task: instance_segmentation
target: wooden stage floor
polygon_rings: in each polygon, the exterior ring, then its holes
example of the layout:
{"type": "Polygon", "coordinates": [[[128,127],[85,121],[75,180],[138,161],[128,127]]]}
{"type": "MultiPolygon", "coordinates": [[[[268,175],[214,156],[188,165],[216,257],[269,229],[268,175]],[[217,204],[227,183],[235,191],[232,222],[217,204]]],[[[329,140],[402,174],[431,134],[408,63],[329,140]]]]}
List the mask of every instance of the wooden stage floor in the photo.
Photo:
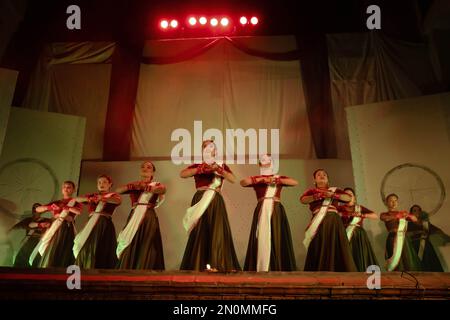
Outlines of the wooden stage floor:
{"type": "Polygon", "coordinates": [[[179,300],[198,299],[230,300],[234,299],[245,300],[280,299],[360,299],[364,300],[377,299],[389,300],[430,299],[450,299],[450,273],[410,273],[393,272],[381,274],[381,289],[369,290],[366,285],[369,275],[364,273],[304,272],[279,272],[259,273],[253,272],[219,273],[180,271],[168,271],[162,272],[126,270],[81,270],[81,289],[68,290],[66,283],[69,276],[64,269],[24,269],[0,267],[0,300],[21,300],[25,299],[36,300],[135,300],[150,299],[179,300]]]}

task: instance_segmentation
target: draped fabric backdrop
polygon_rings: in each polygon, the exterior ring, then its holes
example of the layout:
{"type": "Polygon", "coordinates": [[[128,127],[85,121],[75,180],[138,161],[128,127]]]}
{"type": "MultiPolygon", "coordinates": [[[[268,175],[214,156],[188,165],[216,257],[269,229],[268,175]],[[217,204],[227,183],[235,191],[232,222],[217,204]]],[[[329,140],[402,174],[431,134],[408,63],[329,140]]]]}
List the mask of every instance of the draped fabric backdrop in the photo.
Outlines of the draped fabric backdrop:
{"type": "Polygon", "coordinates": [[[102,159],[103,138],[110,86],[111,60],[116,44],[107,42],[83,42],[81,43],[54,43],[46,47],[33,74],[23,106],[32,109],[86,117],[86,128],[88,135],[83,148],[83,159],[102,159]]]}
{"type": "Polygon", "coordinates": [[[424,43],[411,43],[392,39],[375,32],[368,33],[340,34],[328,35],[327,44],[328,45],[332,100],[335,118],[338,150],[338,159],[350,159],[349,140],[345,108],[349,106],[419,96],[436,91],[438,80],[435,74],[431,57],[431,45],[424,43]]]}
{"type": "Polygon", "coordinates": [[[282,157],[303,159],[324,158],[351,159],[344,108],[354,105],[419,96],[440,91],[439,85],[448,80],[446,60],[442,54],[447,46],[435,36],[437,40],[423,43],[408,43],[386,37],[379,33],[329,34],[326,39],[326,47],[317,39],[289,36],[180,39],[147,41],[143,48],[128,48],[122,44],[100,42],[56,43],[46,46],[30,83],[23,107],[83,116],[87,118],[87,129],[90,138],[85,141],[83,159],[124,160],[146,157],[162,157],[167,159],[174,144],[170,139],[173,130],[181,127],[193,131],[193,120],[203,120],[203,131],[209,128],[226,129],[280,129],[280,152],[282,157]],[[313,52],[329,61],[316,60],[313,52]],[[329,79],[323,74],[329,68],[329,79]],[[111,73],[111,62],[115,67],[115,72],[111,73]]]}
{"type": "Polygon", "coordinates": [[[171,134],[175,129],[184,128],[193,133],[194,120],[202,120],[203,131],[209,128],[218,128],[225,135],[225,129],[280,129],[280,154],[285,157],[304,159],[310,159],[315,157],[306,110],[295,41],[295,37],[285,37],[254,37],[234,39],[196,39],[147,42],[144,48],[144,62],[141,66],[139,84],[132,133],[131,157],[169,157],[175,143],[171,141],[171,134]],[[245,48],[246,54],[237,48],[245,48]]]}

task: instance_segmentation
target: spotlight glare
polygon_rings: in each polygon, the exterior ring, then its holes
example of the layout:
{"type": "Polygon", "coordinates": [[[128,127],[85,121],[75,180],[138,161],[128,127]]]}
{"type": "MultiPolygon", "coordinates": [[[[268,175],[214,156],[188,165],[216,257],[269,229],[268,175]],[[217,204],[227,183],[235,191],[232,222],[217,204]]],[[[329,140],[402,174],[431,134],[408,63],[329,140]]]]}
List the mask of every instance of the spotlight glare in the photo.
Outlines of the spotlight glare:
{"type": "Polygon", "coordinates": [[[218,25],[218,20],[216,18],[212,18],[210,21],[210,24],[214,27],[218,25]]]}
{"type": "Polygon", "coordinates": [[[244,16],[243,15],[240,19],[240,23],[243,25],[247,24],[248,22],[247,18],[244,16]]]}
{"type": "Polygon", "coordinates": [[[176,20],[171,20],[170,25],[172,28],[176,28],[178,25],[178,21],[176,20]]]}
{"type": "Polygon", "coordinates": [[[228,18],[224,18],[226,17],[222,18],[220,22],[223,27],[224,27],[228,26],[229,22],[228,18]]]}
{"type": "Polygon", "coordinates": [[[199,22],[201,25],[205,25],[207,22],[207,21],[206,17],[200,17],[199,22]]]}
{"type": "Polygon", "coordinates": [[[256,17],[252,17],[250,21],[252,23],[250,24],[256,25],[258,22],[258,18],[256,17]]]}
{"type": "Polygon", "coordinates": [[[190,25],[192,26],[196,25],[197,21],[198,20],[194,17],[190,17],[189,20],[188,19],[190,25]]]}
{"type": "Polygon", "coordinates": [[[169,25],[169,22],[166,20],[162,20],[160,23],[161,28],[163,29],[167,29],[169,25]]]}

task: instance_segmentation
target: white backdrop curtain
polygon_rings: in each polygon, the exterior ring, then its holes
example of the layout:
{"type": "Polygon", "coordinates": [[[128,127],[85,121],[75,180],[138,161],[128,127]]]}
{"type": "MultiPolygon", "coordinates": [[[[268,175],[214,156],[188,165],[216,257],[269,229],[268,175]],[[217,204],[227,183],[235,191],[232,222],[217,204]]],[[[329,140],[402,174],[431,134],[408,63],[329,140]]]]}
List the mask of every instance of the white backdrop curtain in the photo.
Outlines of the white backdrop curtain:
{"type": "MultiPolygon", "coordinates": [[[[259,58],[243,53],[223,38],[219,43],[202,55],[186,61],[178,63],[159,65],[142,64],[133,125],[131,154],[132,158],[149,157],[168,157],[175,143],[171,141],[171,132],[178,128],[184,128],[193,133],[193,120],[201,120],[203,124],[203,131],[209,128],[217,128],[225,134],[225,129],[280,129],[280,155],[286,157],[309,159],[315,157],[310,132],[302,87],[299,61],[276,61],[259,58]]],[[[205,39],[187,39],[189,40],[147,41],[144,51],[144,56],[172,56],[211,40],[205,39]]],[[[239,38],[240,42],[250,48],[267,52],[288,52],[296,49],[295,37],[289,36],[257,37],[239,38]]]]}

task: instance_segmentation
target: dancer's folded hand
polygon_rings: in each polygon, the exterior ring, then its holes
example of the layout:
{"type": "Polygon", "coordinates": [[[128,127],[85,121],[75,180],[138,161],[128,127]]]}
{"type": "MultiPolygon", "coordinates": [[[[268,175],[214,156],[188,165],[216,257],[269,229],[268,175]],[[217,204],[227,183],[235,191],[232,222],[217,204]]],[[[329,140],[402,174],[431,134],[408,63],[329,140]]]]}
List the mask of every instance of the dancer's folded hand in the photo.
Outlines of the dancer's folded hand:
{"type": "Polygon", "coordinates": [[[99,195],[95,194],[90,196],[89,195],[88,200],[89,202],[93,202],[96,203],[100,201],[100,199],[99,195]]]}
{"type": "Polygon", "coordinates": [[[51,205],[47,206],[47,209],[50,211],[60,211],[61,209],[57,204],[53,203],[51,205]]]}
{"type": "Polygon", "coordinates": [[[398,212],[396,217],[399,219],[406,218],[408,214],[408,212],[404,211],[400,211],[398,212]]]}
{"type": "Polygon", "coordinates": [[[43,223],[38,223],[38,227],[41,228],[48,228],[52,225],[48,222],[41,222],[43,223]]]}
{"type": "Polygon", "coordinates": [[[327,190],[326,191],[322,190],[320,190],[321,194],[323,198],[332,198],[334,194],[334,193],[331,192],[327,190]]]}
{"type": "Polygon", "coordinates": [[[271,184],[272,182],[272,178],[270,177],[262,177],[261,180],[261,182],[267,184],[271,184]]]}
{"type": "Polygon", "coordinates": [[[146,189],[148,185],[148,183],[141,181],[140,181],[137,188],[139,190],[146,190],[146,189]]]}
{"type": "Polygon", "coordinates": [[[199,166],[198,171],[199,174],[206,173],[210,173],[214,171],[211,166],[205,163],[203,163],[199,166]]]}
{"type": "Polygon", "coordinates": [[[323,199],[323,195],[321,191],[320,193],[320,190],[316,190],[318,191],[313,194],[313,199],[315,200],[319,200],[323,199]]]}
{"type": "Polygon", "coordinates": [[[214,169],[219,175],[223,175],[224,171],[223,167],[216,164],[215,165],[215,169],[214,169]]]}

